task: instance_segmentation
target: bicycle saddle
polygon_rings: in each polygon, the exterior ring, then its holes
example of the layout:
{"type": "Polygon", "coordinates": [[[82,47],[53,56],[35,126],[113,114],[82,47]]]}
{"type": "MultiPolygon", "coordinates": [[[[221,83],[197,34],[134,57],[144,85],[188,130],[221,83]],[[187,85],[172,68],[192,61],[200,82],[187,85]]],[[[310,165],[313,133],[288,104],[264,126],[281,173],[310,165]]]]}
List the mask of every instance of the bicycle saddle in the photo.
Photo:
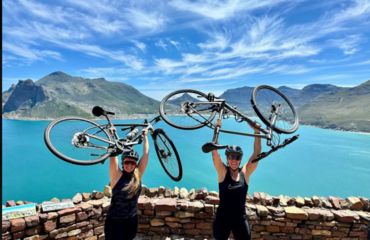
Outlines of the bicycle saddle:
{"type": "Polygon", "coordinates": [[[224,149],[228,147],[228,145],[221,145],[211,142],[209,142],[205,144],[202,147],[202,151],[205,153],[211,152],[211,151],[220,149],[224,149]]]}

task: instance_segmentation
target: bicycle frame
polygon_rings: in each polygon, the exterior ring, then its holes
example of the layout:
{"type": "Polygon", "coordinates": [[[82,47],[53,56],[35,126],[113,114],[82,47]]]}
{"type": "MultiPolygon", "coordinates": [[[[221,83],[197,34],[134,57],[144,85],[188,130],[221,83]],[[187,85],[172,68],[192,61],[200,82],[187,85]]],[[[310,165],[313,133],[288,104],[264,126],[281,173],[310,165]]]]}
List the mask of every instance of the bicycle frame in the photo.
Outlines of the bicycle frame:
{"type": "MultiPolygon", "coordinates": [[[[136,133],[134,137],[130,140],[128,140],[125,142],[121,142],[122,138],[120,138],[117,132],[118,131],[113,131],[113,135],[110,131],[106,131],[107,134],[111,137],[113,141],[107,140],[98,136],[86,133],[86,136],[108,143],[115,146],[121,150],[122,150],[126,147],[130,147],[134,145],[142,143],[141,142],[141,133],[136,133]],[[123,147],[120,145],[123,144],[123,147]]],[[[121,124],[113,124],[107,115],[104,115],[106,118],[108,122],[107,124],[99,125],[99,128],[104,131],[107,129],[113,128],[115,129],[118,127],[127,127],[120,130],[126,130],[130,128],[133,130],[137,127],[143,127],[143,129],[150,130],[153,132],[153,127],[156,123],[160,121],[160,117],[159,115],[155,117],[148,122],[145,118],[144,123],[144,124],[131,123],[121,124]]],[[[85,132],[91,129],[97,127],[93,127],[85,130],[85,132]]]]}
{"type": "MultiPolygon", "coordinates": [[[[213,104],[217,106],[217,108],[211,107],[219,113],[218,118],[221,122],[225,113],[225,109],[231,112],[236,116],[240,117],[241,121],[245,121],[254,127],[258,127],[255,121],[252,120],[247,116],[237,110],[233,107],[226,103],[224,99],[208,99],[213,101],[205,102],[192,102],[196,105],[209,104],[213,104]]],[[[231,134],[246,136],[254,137],[258,137],[262,138],[267,139],[267,146],[271,146],[272,133],[272,129],[268,127],[266,129],[259,127],[259,130],[263,133],[259,134],[245,133],[234,131],[227,130],[223,130],[220,126],[216,126],[208,121],[207,126],[214,129],[214,133],[213,142],[216,143],[218,139],[218,136],[220,132],[231,134]]],[[[275,124],[276,116],[278,112],[279,106],[272,113],[272,124],[275,124]]],[[[196,109],[193,110],[197,111],[196,109]]]]}

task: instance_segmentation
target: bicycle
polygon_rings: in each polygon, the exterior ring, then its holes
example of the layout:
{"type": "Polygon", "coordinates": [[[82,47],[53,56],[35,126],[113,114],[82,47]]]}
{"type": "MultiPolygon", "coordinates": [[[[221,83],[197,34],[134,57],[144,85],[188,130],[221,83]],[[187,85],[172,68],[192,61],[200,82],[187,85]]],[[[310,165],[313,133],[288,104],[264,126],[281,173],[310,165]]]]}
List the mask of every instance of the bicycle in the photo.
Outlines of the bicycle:
{"type": "Polygon", "coordinates": [[[142,131],[147,130],[153,138],[156,153],[161,165],[169,177],[175,181],[180,181],[182,177],[182,166],[180,158],[176,148],[173,142],[167,135],[163,129],[159,128],[154,130],[154,125],[162,119],[159,115],[149,121],[145,119],[143,123],[113,124],[108,115],[115,115],[115,113],[107,111],[96,105],[92,110],[92,114],[96,117],[104,116],[108,122],[104,124],[100,124],[88,119],[77,117],[62,117],[51,122],[44,131],[44,140],[48,148],[54,155],[67,162],[79,165],[91,165],[99,163],[104,164],[105,161],[113,152],[120,153],[131,150],[135,145],[143,143],[142,131]],[[121,127],[121,131],[125,132],[125,137],[121,138],[116,131],[116,127],[121,127]]]}
{"type": "Polygon", "coordinates": [[[160,104],[160,115],[165,122],[174,127],[185,130],[194,130],[205,126],[214,129],[212,141],[205,144],[202,147],[203,152],[207,153],[213,150],[227,148],[227,145],[218,145],[219,132],[246,136],[263,138],[267,140],[266,144],[270,147],[269,151],[260,153],[256,159],[252,160],[253,163],[266,157],[273,152],[289,144],[297,139],[299,134],[285,140],[280,144],[280,134],[292,134],[298,129],[299,123],[298,115],[293,105],[286,96],[277,89],[267,85],[261,85],[254,88],[251,97],[251,105],[258,118],[267,126],[264,128],[249,117],[236,109],[237,107],[229,105],[225,100],[217,97],[211,93],[206,94],[197,90],[187,89],[178,90],[170,93],[164,97],[160,104]],[[260,129],[261,134],[247,133],[221,129],[221,123],[222,119],[229,118],[232,114],[237,122],[248,122],[252,127],[260,129]],[[212,123],[218,112],[217,124],[212,123]]]}

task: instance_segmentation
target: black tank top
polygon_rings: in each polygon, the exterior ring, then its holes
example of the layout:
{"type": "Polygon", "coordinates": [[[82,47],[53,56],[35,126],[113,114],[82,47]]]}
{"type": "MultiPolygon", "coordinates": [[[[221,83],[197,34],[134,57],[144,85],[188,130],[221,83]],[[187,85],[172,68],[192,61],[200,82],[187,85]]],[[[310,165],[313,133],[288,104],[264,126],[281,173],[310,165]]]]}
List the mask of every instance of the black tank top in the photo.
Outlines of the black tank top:
{"type": "Polygon", "coordinates": [[[219,183],[219,193],[220,201],[219,206],[217,212],[218,214],[222,214],[222,216],[230,216],[234,217],[246,215],[245,208],[246,197],[248,189],[248,185],[245,180],[244,175],[241,171],[241,168],[238,169],[239,181],[234,181],[231,176],[229,167],[227,165],[226,169],[227,173],[223,182],[219,183]]]}
{"type": "Polygon", "coordinates": [[[121,177],[116,184],[112,190],[113,195],[111,200],[111,204],[107,214],[107,217],[115,219],[127,219],[133,217],[137,215],[137,203],[142,189],[141,182],[139,183],[139,187],[137,192],[134,196],[130,198],[127,190],[123,190],[124,186],[125,188],[131,180],[134,174],[129,174],[123,171],[121,177]]]}

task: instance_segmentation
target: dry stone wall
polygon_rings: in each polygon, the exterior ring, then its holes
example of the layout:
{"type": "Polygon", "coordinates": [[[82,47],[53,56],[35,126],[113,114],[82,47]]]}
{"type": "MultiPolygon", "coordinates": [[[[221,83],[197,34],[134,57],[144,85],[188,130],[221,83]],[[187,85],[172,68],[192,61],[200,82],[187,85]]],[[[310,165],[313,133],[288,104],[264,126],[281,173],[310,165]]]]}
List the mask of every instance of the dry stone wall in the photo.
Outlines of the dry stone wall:
{"type": "MultiPolygon", "coordinates": [[[[254,192],[253,196],[247,196],[247,209],[248,220],[252,228],[252,239],[324,239],[339,240],[356,239],[361,240],[369,239],[370,209],[369,199],[361,197],[349,197],[345,199],[334,197],[305,197],[271,196],[265,193],[254,192]]],[[[137,239],[212,239],[212,225],[219,202],[218,193],[205,190],[167,189],[163,187],[157,188],[143,188],[142,194],[139,199],[138,206],[139,226],[137,239]]],[[[111,190],[107,186],[103,192],[99,192],[76,194],[72,199],[76,207],[46,213],[42,213],[41,204],[37,205],[37,215],[8,221],[2,221],[2,239],[26,239],[30,240],[45,239],[104,239],[104,225],[105,217],[110,205],[111,190]]],[[[7,206],[24,204],[24,202],[7,201],[7,206]]],[[[60,200],[51,199],[56,202],[60,200]]]]}

